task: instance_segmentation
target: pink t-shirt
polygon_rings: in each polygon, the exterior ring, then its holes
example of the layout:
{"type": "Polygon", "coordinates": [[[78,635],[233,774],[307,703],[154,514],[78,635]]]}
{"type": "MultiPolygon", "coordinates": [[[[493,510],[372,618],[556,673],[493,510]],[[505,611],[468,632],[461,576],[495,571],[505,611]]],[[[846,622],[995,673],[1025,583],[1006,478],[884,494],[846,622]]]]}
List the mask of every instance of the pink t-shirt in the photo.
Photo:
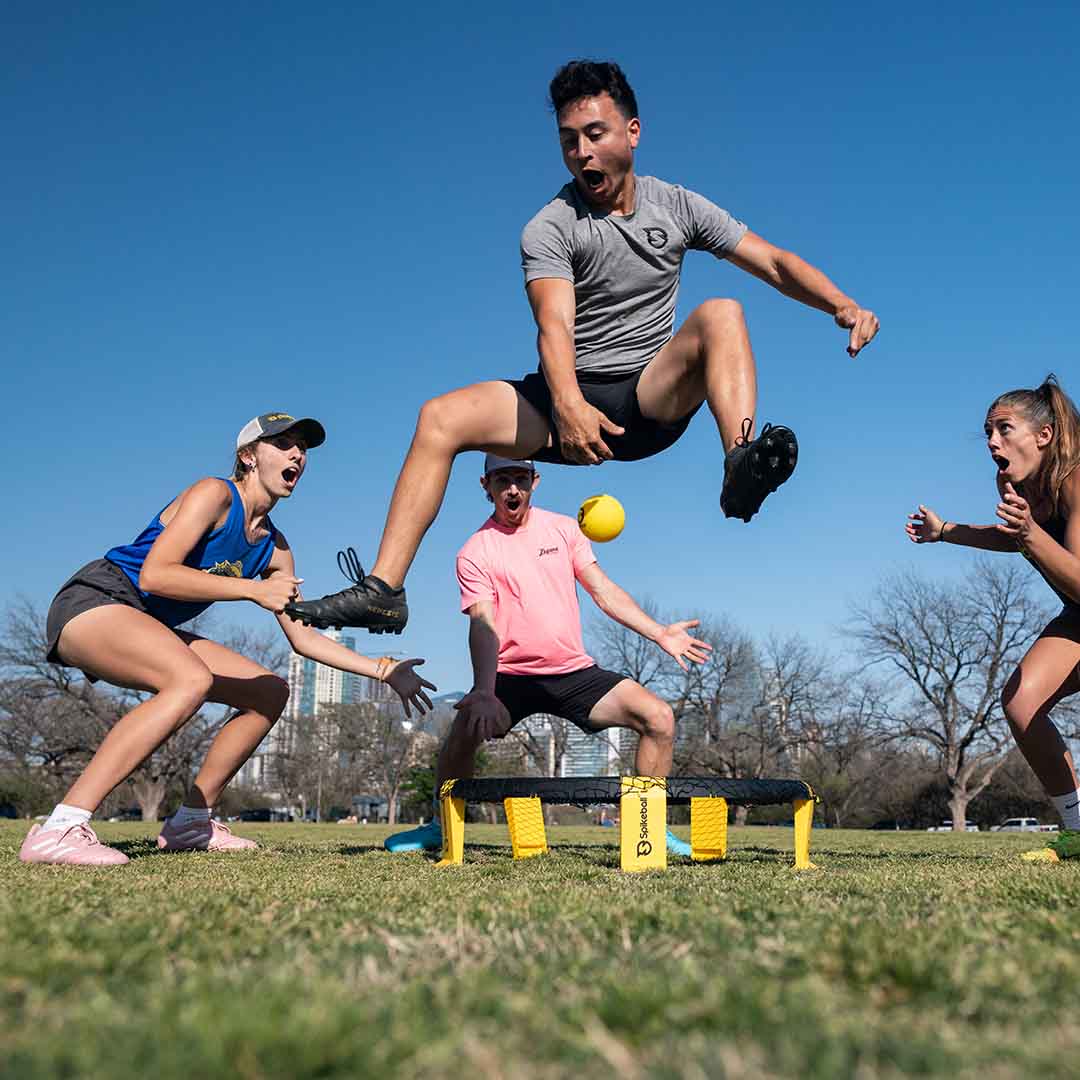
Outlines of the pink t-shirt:
{"type": "Polygon", "coordinates": [[[594,665],[594,660],[584,652],[575,576],[596,561],[590,544],[573,518],[532,507],[524,526],[513,531],[490,519],[465,543],[456,560],[463,612],[478,601],[491,600],[494,605],[495,626],[499,641],[498,672],[535,675],[565,674],[594,665]]]}

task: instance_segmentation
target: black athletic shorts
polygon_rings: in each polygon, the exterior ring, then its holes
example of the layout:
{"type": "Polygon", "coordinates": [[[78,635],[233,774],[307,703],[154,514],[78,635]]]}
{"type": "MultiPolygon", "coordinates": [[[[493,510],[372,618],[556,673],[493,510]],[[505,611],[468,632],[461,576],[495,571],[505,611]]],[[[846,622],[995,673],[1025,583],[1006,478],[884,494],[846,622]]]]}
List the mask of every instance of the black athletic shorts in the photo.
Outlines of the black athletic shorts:
{"type": "Polygon", "coordinates": [[[589,715],[596,704],[615,686],[628,677],[594,666],[564,674],[537,676],[499,673],[496,678],[495,695],[507,708],[511,721],[510,726],[496,737],[505,736],[513,726],[527,717],[541,712],[568,720],[589,734],[598,730],[589,723],[589,715]]]}
{"type": "Polygon", "coordinates": [[[119,567],[105,559],[97,559],[78,570],[60,589],[54,598],[48,612],[46,628],[47,650],[46,657],[49,662],[64,665],[57,653],[57,643],[64,626],[77,615],[97,607],[113,604],[125,604],[145,613],[146,608],[139,592],[124,572],[119,567]]]}
{"type": "MultiPolygon", "coordinates": [[[[616,374],[577,372],[578,384],[586,401],[602,412],[612,421],[626,430],[621,436],[604,433],[602,438],[611,450],[615,461],[633,461],[650,457],[670,447],[682,436],[700,405],[675,423],[666,424],[647,418],[642,414],[637,397],[637,387],[644,367],[635,372],[616,374]]],[[[518,380],[506,380],[527,401],[550,422],[554,433],[552,398],[545,377],[538,370],[518,380]]],[[[565,460],[556,441],[552,447],[539,450],[531,456],[534,460],[558,464],[582,464],[565,460]]]]}

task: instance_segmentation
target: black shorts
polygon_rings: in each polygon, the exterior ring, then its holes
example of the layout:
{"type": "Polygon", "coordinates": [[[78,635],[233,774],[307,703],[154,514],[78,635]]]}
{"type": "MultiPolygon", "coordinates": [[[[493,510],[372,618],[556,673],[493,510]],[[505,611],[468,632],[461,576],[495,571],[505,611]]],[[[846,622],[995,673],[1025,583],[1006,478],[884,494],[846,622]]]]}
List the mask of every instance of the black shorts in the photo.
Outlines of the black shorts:
{"type": "MultiPolygon", "coordinates": [[[[701,404],[673,424],[666,424],[647,418],[642,414],[637,397],[637,386],[645,367],[634,373],[606,374],[577,371],[578,384],[586,401],[602,412],[612,421],[626,430],[622,436],[604,434],[603,439],[611,450],[615,461],[633,461],[650,457],[670,447],[682,436],[701,404]]],[[[553,436],[555,431],[551,393],[542,372],[534,372],[518,380],[506,380],[527,401],[551,423],[553,436]]],[[[556,441],[552,447],[541,449],[532,455],[534,460],[558,464],[582,464],[565,460],[556,441]]]]}
{"type": "Polygon", "coordinates": [[[496,678],[495,694],[510,713],[511,725],[497,737],[502,737],[520,721],[534,714],[545,713],[568,720],[587,733],[594,733],[597,729],[590,724],[589,715],[596,704],[615,686],[629,677],[594,666],[565,674],[547,675],[524,675],[499,673],[496,678]]]}
{"type": "Polygon", "coordinates": [[[46,659],[50,662],[63,665],[64,661],[57,655],[57,643],[63,628],[76,616],[91,609],[110,604],[125,604],[143,612],[147,610],[139,592],[124,572],[119,567],[105,559],[97,559],[81,568],[63,585],[54,598],[48,611],[46,627],[47,652],[46,659]]]}

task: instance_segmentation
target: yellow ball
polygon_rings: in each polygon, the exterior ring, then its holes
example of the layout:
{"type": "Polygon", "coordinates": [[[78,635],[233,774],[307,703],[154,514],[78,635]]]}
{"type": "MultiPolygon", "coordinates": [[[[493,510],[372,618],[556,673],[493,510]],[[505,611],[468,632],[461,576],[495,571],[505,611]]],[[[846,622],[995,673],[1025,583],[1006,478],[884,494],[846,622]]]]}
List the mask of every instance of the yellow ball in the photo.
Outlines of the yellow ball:
{"type": "Polygon", "coordinates": [[[585,500],[579,509],[578,520],[581,531],[593,542],[607,542],[616,538],[621,532],[625,524],[625,512],[618,500],[606,493],[585,500]]]}

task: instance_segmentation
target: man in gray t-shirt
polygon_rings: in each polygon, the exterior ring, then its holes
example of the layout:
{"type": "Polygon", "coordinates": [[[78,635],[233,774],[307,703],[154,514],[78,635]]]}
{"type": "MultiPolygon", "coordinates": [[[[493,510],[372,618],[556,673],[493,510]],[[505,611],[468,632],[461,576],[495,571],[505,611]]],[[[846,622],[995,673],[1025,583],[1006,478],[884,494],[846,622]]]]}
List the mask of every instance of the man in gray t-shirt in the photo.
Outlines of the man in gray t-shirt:
{"type": "Polygon", "coordinates": [[[437,515],[455,455],[476,448],[508,457],[571,464],[599,464],[608,459],[635,460],[658,453],[676,441],[705,401],[713,414],[726,455],[720,505],[725,515],[749,522],[767,496],[792,475],[798,446],[790,428],[767,425],[755,439],[756,369],[740,304],[717,298],[699,305],[676,332],[673,321],[682,260],[687,250],[701,250],[726,259],[791,297],[827,313],[849,333],[847,351],[854,357],[878,332],[878,319],[795,254],[773,246],[703,196],[654,178],[634,175],[634,153],[641,135],[636,99],[618,64],[574,61],[559,70],[550,87],[564,163],[573,178],[524,228],[521,247],[527,294],[538,329],[539,371],[520,379],[479,383],[428,401],[421,410],[414,439],[396,486],[373,573],[342,593],[286,607],[288,614],[317,626],[365,626],[376,632],[400,632],[408,618],[403,582],[425,532],[437,515]]]}

